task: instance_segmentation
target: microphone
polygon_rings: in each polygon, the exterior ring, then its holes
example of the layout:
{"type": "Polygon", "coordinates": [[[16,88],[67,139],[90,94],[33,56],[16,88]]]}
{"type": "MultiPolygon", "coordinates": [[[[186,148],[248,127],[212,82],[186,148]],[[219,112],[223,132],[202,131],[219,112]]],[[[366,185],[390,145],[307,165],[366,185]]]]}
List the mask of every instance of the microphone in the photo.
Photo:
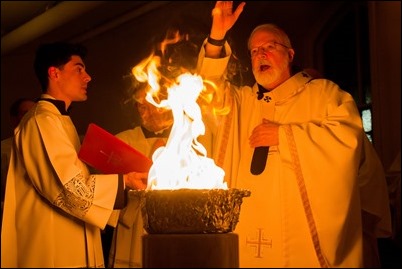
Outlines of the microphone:
{"type": "MultiPolygon", "coordinates": [[[[251,163],[250,172],[254,175],[258,175],[262,173],[265,169],[268,154],[269,150],[269,146],[263,146],[259,147],[255,147],[251,163]]],[[[257,99],[260,100],[263,98],[265,93],[269,91],[262,86],[258,84],[257,99]]],[[[268,103],[269,101],[271,99],[268,99],[268,103]]]]}
{"type": "Polygon", "coordinates": [[[258,175],[262,173],[265,169],[267,158],[269,150],[269,146],[261,146],[255,148],[254,151],[251,163],[250,172],[254,175],[258,175]]]}

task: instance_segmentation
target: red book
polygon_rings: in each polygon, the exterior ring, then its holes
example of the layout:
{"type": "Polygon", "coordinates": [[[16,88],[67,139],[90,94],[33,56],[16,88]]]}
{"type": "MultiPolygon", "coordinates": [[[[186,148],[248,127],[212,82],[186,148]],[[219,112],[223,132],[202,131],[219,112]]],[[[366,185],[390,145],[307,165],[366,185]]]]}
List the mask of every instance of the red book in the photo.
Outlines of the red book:
{"type": "Polygon", "coordinates": [[[147,157],[120,139],[93,123],[89,124],[89,125],[81,146],[78,156],[81,160],[104,174],[125,174],[129,172],[148,172],[152,164],[152,160],[147,157]]]}

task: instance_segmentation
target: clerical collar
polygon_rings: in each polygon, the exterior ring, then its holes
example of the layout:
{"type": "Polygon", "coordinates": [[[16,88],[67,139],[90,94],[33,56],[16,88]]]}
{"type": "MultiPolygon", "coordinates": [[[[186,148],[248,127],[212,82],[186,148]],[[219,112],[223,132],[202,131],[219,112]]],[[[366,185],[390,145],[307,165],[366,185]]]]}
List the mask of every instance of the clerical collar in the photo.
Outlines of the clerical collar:
{"type": "Polygon", "coordinates": [[[65,106],[65,102],[61,100],[59,100],[48,98],[40,98],[36,101],[47,101],[55,105],[56,107],[62,115],[69,115],[71,110],[71,104],[70,106],[66,111],[65,106]]]}
{"type": "Polygon", "coordinates": [[[162,138],[168,138],[171,130],[171,127],[164,130],[156,133],[148,130],[142,126],[141,127],[141,128],[146,139],[147,138],[159,137],[162,138]]]}
{"type": "Polygon", "coordinates": [[[261,100],[264,96],[265,93],[269,91],[268,90],[264,88],[264,87],[259,84],[257,84],[258,88],[257,97],[258,100],[261,100]]]}

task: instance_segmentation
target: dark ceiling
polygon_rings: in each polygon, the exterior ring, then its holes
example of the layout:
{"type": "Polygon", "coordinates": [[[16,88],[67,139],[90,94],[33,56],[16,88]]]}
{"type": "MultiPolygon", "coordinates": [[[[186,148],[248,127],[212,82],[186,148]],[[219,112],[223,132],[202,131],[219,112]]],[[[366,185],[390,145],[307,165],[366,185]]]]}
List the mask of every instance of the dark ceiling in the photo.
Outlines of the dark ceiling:
{"type": "MultiPolygon", "coordinates": [[[[31,44],[38,40],[55,40],[65,39],[77,41],[83,41],[108,30],[122,25],[127,22],[144,17],[148,13],[156,9],[165,9],[168,15],[171,11],[173,17],[180,13],[183,18],[201,20],[196,23],[209,26],[210,20],[209,14],[214,5],[215,1],[187,1],[183,2],[175,1],[1,1],[1,51],[3,56],[22,46],[31,44]],[[178,13],[181,8],[182,12],[178,13]]],[[[238,24],[250,27],[263,19],[275,22],[286,29],[294,30],[295,34],[303,34],[308,29],[314,28],[316,22],[334,14],[345,1],[247,1],[245,9],[239,20],[238,24]]]]}
{"type": "Polygon", "coordinates": [[[132,1],[128,2],[118,1],[1,1],[1,46],[2,54],[6,54],[21,46],[29,44],[37,39],[46,40],[65,40],[78,38],[91,30],[91,32],[100,27],[116,27],[123,23],[122,19],[125,17],[128,19],[135,17],[135,13],[128,17],[132,13],[136,12],[139,14],[145,11],[142,7],[147,6],[147,8],[157,8],[162,2],[132,1]]]}

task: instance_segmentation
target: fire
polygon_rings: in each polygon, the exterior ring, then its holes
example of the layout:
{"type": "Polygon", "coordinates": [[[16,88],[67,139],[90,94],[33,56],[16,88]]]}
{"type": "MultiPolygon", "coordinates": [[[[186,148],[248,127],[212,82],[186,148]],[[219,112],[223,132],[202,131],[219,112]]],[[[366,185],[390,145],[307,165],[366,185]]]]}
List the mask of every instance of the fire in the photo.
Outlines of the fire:
{"type": "MultiPolygon", "coordinates": [[[[213,159],[207,157],[207,151],[203,145],[198,141],[198,137],[205,134],[205,126],[202,119],[202,113],[197,100],[201,92],[206,91],[206,87],[202,78],[198,75],[188,72],[184,72],[173,79],[164,79],[164,84],[162,88],[159,83],[162,77],[157,68],[162,64],[159,56],[152,55],[132,69],[132,73],[139,82],[148,82],[150,90],[147,93],[146,100],[159,108],[172,110],[173,118],[173,124],[171,132],[166,145],[157,149],[152,156],[153,164],[149,172],[147,189],[182,189],[186,188],[191,189],[228,189],[227,184],[224,180],[224,170],[216,165],[213,159]],[[160,94],[161,88],[166,89],[167,93],[160,94]],[[160,98],[165,95],[165,99],[160,98]]],[[[178,38],[176,34],[173,40],[177,41],[178,38]]],[[[173,42],[171,38],[168,42],[173,42]]]]}

